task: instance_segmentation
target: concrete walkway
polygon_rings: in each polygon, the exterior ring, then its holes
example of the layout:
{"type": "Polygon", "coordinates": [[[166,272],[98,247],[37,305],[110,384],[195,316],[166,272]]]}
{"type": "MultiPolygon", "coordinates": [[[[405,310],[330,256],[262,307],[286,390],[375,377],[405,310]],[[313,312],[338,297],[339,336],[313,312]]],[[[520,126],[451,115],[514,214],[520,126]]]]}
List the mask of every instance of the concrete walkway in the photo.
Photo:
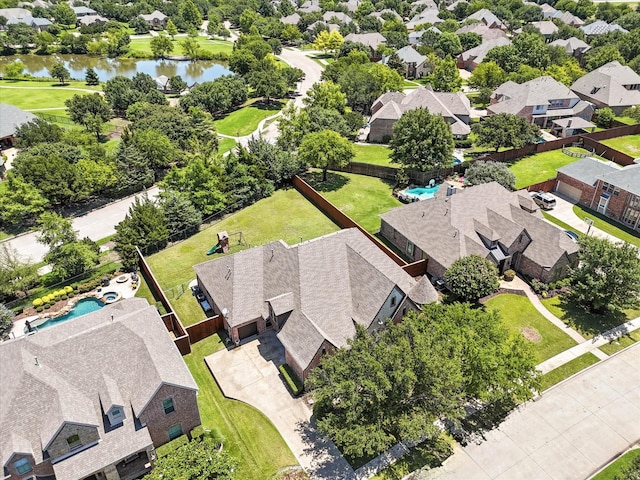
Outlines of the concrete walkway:
{"type": "Polygon", "coordinates": [[[482,442],[455,447],[453,455],[440,468],[417,473],[414,480],[512,480],[516,479],[539,480],[572,480],[588,478],[615,457],[640,440],[640,363],[640,344],[636,344],[617,354],[598,363],[551,389],[538,399],[527,403],[514,412],[497,428],[488,433],[482,442]]]}

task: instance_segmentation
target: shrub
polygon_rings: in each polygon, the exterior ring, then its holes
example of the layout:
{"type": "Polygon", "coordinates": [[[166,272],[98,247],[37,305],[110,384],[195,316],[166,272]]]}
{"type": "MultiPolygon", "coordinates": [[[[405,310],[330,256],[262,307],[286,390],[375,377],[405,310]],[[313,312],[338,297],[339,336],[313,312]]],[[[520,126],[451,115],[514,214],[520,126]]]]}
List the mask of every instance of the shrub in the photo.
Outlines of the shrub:
{"type": "Polygon", "coordinates": [[[545,283],[537,279],[533,278],[530,283],[532,288],[533,289],[535,293],[540,294],[548,291],[549,286],[545,283]]]}
{"type": "Polygon", "coordinates": [[[43,311],[43,306],[38,306],[36,309],[36,313],[37,311],[39,313],[43,311]]]}
{"type": "Polygon", "coordinates": [[[454,140],[455,146],[455,148],[471,148],[472,146],[472,140],[468,139],[456,139],[454,140]]]}
{"type": "Polygon", "coordinates": [[[445,282],[448,289],[455,295],[466,301],[475,301],[485,296],[495,292],[499,287],[498,274],[498,270],[492,262],[478,255],[472,255],[456,260],[445,273],[445,282]]]}
{"type": "Polygon", "coordinates": [[[66,300],[68,297],[66,293],[64,294],[59,298],[62,300],[66,300]]]}
{"type": "Polygon", "coordinates": [[[50,303],[45,303],[44,305],[44,309],[48,309],[51,308],[52,304],[50,303]]]}
{"type": "Polygon", "coordinates": [[[73,287],[70,286],[66,286],[64,289],[64,291],[68,294],[73,292],[73,287]]]}
{"type": "Polygon", "coordinates": [[[204,426],[200,425],[191,430],[190,435],[191,439],[200,439],[205,436],[205,431],[204,426]]]}
{"type": "Polygon", "coordinates": [[[179,448],[185,445],[189,442],[186,435],[181,435],[173,440],[157,448],[156,449],[156,453],[159,458],[166,456],[170,454],[179,448]]]}
{"type": "Polygon", "coordinates": [[[512,281],[515,277],[516,274],[514,270],[510,269],[504,272],[503,277],[505,281],[512,281]]]}
{"type": "Polygon", "coordinates": [[[33,307],[37,307],[35,308],[42,306],[44,302],[43,301],[41,298],[36,298],[32,303],[33,307]]]}
{"type": "Polygon", "coordinates": [[[288,386],[292,393],[296,396],[300,395],[304,389],[302,382],[288,364],[283,364],[278,367],[281,374],[285,380],[288,386]]]}

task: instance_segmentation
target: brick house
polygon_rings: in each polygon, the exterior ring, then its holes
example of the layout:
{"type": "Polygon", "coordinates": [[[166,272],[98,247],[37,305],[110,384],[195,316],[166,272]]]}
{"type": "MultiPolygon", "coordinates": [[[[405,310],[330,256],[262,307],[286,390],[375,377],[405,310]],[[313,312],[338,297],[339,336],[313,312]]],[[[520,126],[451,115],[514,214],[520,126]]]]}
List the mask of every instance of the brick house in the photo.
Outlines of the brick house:
{"type": "Polygon", "coordinates": [[[0,117],[3,121],[0,121],[0,148],[9,148],[14,146],[16,140],[15,135],[18,128],[23,124],[34,121],[37,117],[33,114],[11,105],[0,103],[0,117]]]}
{"type": "Polygon", "coordinates": [[[487,111],[488,115],[503,113],[513,114],[526,118],[528,122],[533,123],[543,128],[549,128],[554,120],[575,117],[580,118],[588,122],[591,118],[595,109],[593,104],[582,99],[567,87],[549,76],[543,76],[521,84],[516,83],[512,81],[508,81],[499,86],[493,93],[487,111]]]}
{"type": "Polygon", "coordinates": [[[194,266],[198,284],[215,312],[224,317],[224,327],[236,345],[243,339],[269,329],[277,330],[277,337],[284,347],[286,361],[301,379],[305,379],[310,370],[317,366],[323,355],[347,344],[347,340],[355,335],[355,323],[359,324],[371,331],[381,327],[388,318],[399,321],[406,311],[436,300],[438,295],[425,276],[418,280],[409,275],[356,228],[344,230],[292,246],[280,241],[257,247],[194,266]]]}
{"type": "Polygon", "coordinates": [[[427,273],[436,278],[442,278],[453,262],[462,257],[477,254],[492,261],[501,272],[512,269],[526,276],[548,282],[566,276],[568,266],[574,265],[577,260],[578,246],[561,230],[545,221],[527,191],[510,192],[495,182],[466,188],[462,191],[448,196],[444,195],[395,208],[381,215],[381,235],[399,249],[409,261],[428,259],[427,273]]]}
{"type": "Polygon", "coordinates": [[[371,108],[369,141],[375,143],[387,143],[393,134],[393,125],[407,111],[425,107],[431,114],[440,114],[451,127],[454,138],[466,138],[471,131],[469,124],[471,107],[469,99],[461,92],[452,93],[446,92],[434,92],[430,86],[426,87],[421,86],[407,94],[400,92],[386,92],[376,99],[371,108]]]}
{"type": "Polygon", "coordinates": [[[140,14],[139,17],[146,22],[151,29],[160,30],[165,29],[168,21],[168,16],[158,10],[154,10],[151,14],[140,14]]]}
{"type": "MultiPolygon", "coordinates": [[[[483,42],[479,45],[463,52],[457,57],[457,64],[458,68],[465,69],[472,72],[485,58],[490,51],[494,48],[504,46],[511,45],[512,41],[504,36],[497,36],[499,37],[486,40],[483,37],[483,42]]],[[[498,29],[488,29],[491,31],[505,33],[498,29]]]]}
{"type": "Polygon", "coordinates": [[[156,309],[143,299],[127,299],[67,322],[0,344],[0,362],[3,366],[0,396],[0,456],[4,470],[4,478],[13,480],[40,479],[73,480],[128,480],[138,478],[149,471],[155,458],[155,448],[184,433],[188,433],[201,423],[196,399],[197,386],[170,337],[156,309]]]}
{"type": "Polygon", "coordinates": [[[587,157],[558,169],[555,190],[585,206],[619,222],[632,229],[640,232],[640,165],[636,164],[621,168],[617,168],[593,158],[587,157]]]}

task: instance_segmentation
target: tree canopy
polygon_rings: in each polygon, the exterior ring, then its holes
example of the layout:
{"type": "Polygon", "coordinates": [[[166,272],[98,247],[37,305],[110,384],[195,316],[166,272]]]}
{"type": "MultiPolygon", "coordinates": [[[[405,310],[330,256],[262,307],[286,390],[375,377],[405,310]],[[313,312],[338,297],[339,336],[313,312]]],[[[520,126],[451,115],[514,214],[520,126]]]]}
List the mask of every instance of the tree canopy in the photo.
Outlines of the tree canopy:
{"type": "Polygon", "coordinates": [[[507,164],[499,162],[483,161],[479,160],[472,164],[465,172],[465,181],[472,185],[478,185],[495,181],[507,189],[514,189],[516,179],[514,174],[509,169],[507,164]]]}
{"type": "Polygon", "coordinates": [[[424,306],[420,312],[410,312],[399,325],[390,323],[384,328],[371,334],[357,324],[355,337],[348,341],[348,348],[340,348],[322,359],[320,368],[314,368],[306,382],[314,397],[314,413],[320,430],[331,438],[344,454],[354,457],[375,455],[404,440],[434,440],[442,434],[435,422],[445,418],[457,426],[465,415],[464,404],[473,400],[510,408],[514,403],[529,399],[537,385],[534,356],[522,335],[510,335],[497,312],[474,309],[467,304],[447,305],[432,304],[424,306]]]}
{"type": "Polygon", "coordinates": [[[487,146],[493,148],[497,151],[501,148],[519,148],[527,144],[534,143],[540,134],[540,130],[538,126],[530,123],[523,117],[517,115],[505,113],[498,114],[485,117],[480,122],[473,124],[472,130],[477,136],[477,141],[479,145],[487,146]]]}
{"type": "Polygon", "coordinates": [[[468,301],[475,301],[480,298],[495,292],[499,288],[498,274],[498,270],[492,262],[485,258],[474,254],[456,260],[445,272],[445,282],[448,288],[453,294],[462,299],[468,301]]]}
{"type": "Polygon", "coordinates": [[[346,166],[355,154],[352,145],[348,140],[333,130],[324,130],[319,132],[310,133],[304,137],[298,150],[298,155],[301,161],[318,168],[321,168],[323,172],[323,181],[326,181],[328,167],[346,166]]]}
{"type": "Polygon", "coordinates": [[[12,311],[3,304],[0,303],[0,340],[4,340],[8,338],[13,326],[13,321],[14,315],[12,311]]]}
{"type": "Polygon", "coordinates": [[[431,115],[428,110],[423,108],[406,111],[393,127],[393,134],[390,144],[392,149],[391,158],[393,162],[402,164],[410,168],[423,171],[431,170],[440,166],[448,166],[452,160],[453,156],[454,143],[451,128],[441,115],[431,115]]]}

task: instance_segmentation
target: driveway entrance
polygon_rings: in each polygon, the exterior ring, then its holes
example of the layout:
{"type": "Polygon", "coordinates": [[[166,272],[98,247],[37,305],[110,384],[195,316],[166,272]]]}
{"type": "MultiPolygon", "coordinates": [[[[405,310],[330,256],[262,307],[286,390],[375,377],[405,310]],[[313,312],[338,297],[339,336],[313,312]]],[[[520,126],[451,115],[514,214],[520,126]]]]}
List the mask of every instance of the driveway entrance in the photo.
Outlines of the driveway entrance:
{"type": "Polygon", "coordinates": [[[277,367],[285,362],[284,349],[273,330],[267,330],[254,339],[234,349],[218,351],[204,359],[225,396],[239,400],[251,405],[258,409],[270,419],[309,476],[314,479],[347,480],[355,478],[353,470],[332,442],[318,433],[312,418],[312,411],[303,398],[295,398],[290,394],[279,373],[277,367]]]}

